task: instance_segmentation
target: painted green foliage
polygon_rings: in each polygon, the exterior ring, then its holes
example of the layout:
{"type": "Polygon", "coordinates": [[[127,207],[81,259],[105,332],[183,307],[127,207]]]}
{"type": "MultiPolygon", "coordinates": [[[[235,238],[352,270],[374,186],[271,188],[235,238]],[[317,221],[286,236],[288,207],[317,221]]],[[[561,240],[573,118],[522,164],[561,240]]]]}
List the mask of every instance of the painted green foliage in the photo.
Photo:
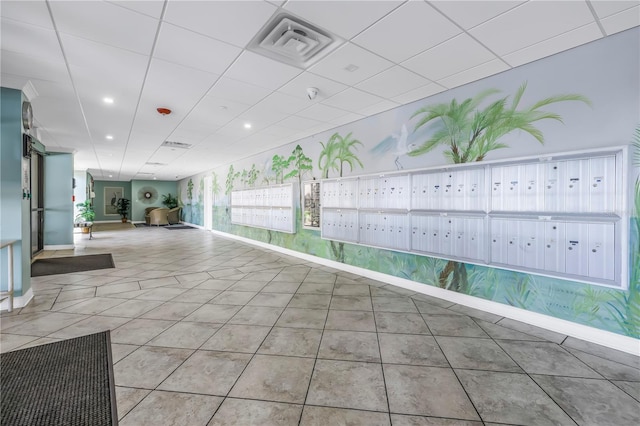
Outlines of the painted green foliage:
{"type": "Polygon", "coordinates": [[[272,170],[275,174],[276,184],[284,182],[284,173],[289,167],[292,160],[293,162],[293,156],[289,156],[288,158],[275,154],[272,159],[272,170]]]}
{"type": "MultiPolygon", "coordinates": [[[[322,150],[319,156],[318,164],[324,178],[328,178],[330,171],[338,172],[339,177],[343,177],[344,168],[345,164],[349,166],[351,172],[357,166],[363,168],[363,164],[354,152],[362,143],[358,140],[353,138],[351,132],[343,137],[338,133],[334,133],[325,144],[321,142],[322,150]]],[[[329,241],[329,242],[334,259],[340,262],[345,262],[345,243],[341,242],[329,241]]]]}
{"type": "MultiPolygon", "coordinates": [[[[631,234],[633,263],[629,291],[623,291],[552,278],[469,264],[460,264],[458,271],[446,260],[355,245],[321,240],[317,231],[301,229],[295,234],[269,232],[263,229],[232,225],[225,206],[214,206],[214,225],[216,229],[321,257],[335,260],[433,286],[442,287],[444,277],[445,288],[488,300],[496,301],[634,337],[640,337],[640,223],[637,212],[640,208],[640,180],[636,184],[636,213],[632,221],[631,234]]],[[[445,146],[448,158],[453,162],[482,161],[491,150],[506,148],[501,137],[517,128],[542,143],[545,138],[533,125],[540,120],[562,120],[558,115],[541,111],[544,106],[555,102],[574,101],[589,103],[586,99],[576,94],[545,99],[525,108],[518,107],[525,89],[524,84],[513,98],[501,98],[498,103],[489,102],[487,107],[482,107],[496,91],[481,94],[469,100],[425,107],[414,115],[422,129],[429,127],[431,134],[418,148],[425,154],[437,146],[445,146]],[[489,116],[498,124],[490,125],[489,116]]],[[[326,142],[322,142],[317,164],[322,178],[342,176],[344,172],[363,167],[356,150],[363,145],[350,134],[343,137],[336,132],[326,142]]],[[[295,177],[291,174],[296,168],[295,161],[278,155],[278,182],[295,177]]],[[[231,183],[239,174],[230,168],[231,183]]]]}
{"type": "MultiPolygon", "coordinates": [[[[499,142],[500,138],[516,130],[520,130],[532,136],[540,143],[544,143],[543,133],[533,124],[539,121],[549,119],[563,121],[558,114],[541,110],[544,106],[565,101],[579,101],[590,104],[589,100],[580,95],[572,94],[554,96],[543,99],[528,107],[520,108],[520,103],[527,86],[525,82],[518,89],[509,103],[509,95],[489,103],[487,107],[480,107],[490,96],[500,93],[494,89],[486,90],[459,103],[455,98],[451,102],[425,106],[414,113],[411,118],[419,118],[413,132],[425,126],[435,124],[437,129],[428,139],[407,155],[418,156],[429,152],[438,146],[445,146],[444,156],[455,164],[482,161],[490,151],[507,148],[506,144],[499,142]]],[[[439,275],[439,287],[453,290],[467,294],[469,290],[468,271],[464,263],[449,260],[439,275]]]]}
{"type": "Polygon", "coordinates": [[[236,179],[240,176],[240,172],[235,172],[234,167],[233,165],[230,165],[226,180],[225,187],[225,194],[229,196],[230,196],[232,191],[233,191],[235,179],[236,179]]]}
{"type": "MultiPolygon", "coordinates": [[[[630,282],[628,292],[619,292],[614,294],[614,300],[610,301],[606,304],[606,310],[625,332],[628,335],[640,338],[640,175],[636,179],[634,189],[634,204],[633,202],[634,214],[630,223],[632,247],[631,251],[630,268],[630,282]]],[[[635,166],[640,166],[640,126],[635,129],[633,144],[634,151],[633,158],[635,166]]]]}

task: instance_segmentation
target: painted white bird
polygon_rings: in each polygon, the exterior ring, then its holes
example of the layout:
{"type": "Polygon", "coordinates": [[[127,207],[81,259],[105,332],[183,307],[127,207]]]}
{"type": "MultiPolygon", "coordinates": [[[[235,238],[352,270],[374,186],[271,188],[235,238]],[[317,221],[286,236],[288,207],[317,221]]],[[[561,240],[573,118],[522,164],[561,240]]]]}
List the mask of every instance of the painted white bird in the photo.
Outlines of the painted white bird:
{"type": "Polygon", "coordinates": [[[408,142],[409,138],[407,127],[405,122],[402,126],[399,134],[393,134],[389,136],[376,145],[371,151],[375,155],[381,156],[389,152],[396,157],[394,161],[398,170],[402,170],[403,166],[400,162],[400,157],[418,148],[417,144],[408,142]]]}

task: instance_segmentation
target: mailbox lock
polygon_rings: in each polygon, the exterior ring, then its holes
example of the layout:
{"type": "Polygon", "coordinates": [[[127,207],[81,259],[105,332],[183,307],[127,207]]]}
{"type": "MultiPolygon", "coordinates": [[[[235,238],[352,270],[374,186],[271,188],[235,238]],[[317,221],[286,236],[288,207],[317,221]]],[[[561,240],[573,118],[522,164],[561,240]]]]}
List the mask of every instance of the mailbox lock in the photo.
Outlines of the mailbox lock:
{"type": "Polygon", "coordinates": [[[572,247],[568,247],[568,250],[572,250],[572,247]]]}
{"type": "Polygon", "coordinates": [[[593,251],[594,253],[598,251],[596,249],[592,249],[592,253],[593,251]]]}
{"type": "Polygon", "coordinates": [[[550,248],[551,248],[551,245],[548,245],[545,247],[550,248]]]}

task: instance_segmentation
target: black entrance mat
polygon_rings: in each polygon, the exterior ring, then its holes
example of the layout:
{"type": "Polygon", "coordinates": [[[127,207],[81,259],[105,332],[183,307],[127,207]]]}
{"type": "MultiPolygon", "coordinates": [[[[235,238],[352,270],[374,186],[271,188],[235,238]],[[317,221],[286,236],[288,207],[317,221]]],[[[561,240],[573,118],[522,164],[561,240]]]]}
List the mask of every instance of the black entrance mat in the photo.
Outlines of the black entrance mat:
{"type": "Polygon", "coordinates": [[[198,229],[196,228],[191,226],[185,225],[171,225],[164,228],[165,229],[169,230],[186,229],[198,229]]]}
{"type": "Polygon", "coordinates": [[[95,426],[118,425],[109,331],[103,332],[6,353],[0,355],[0,381],[2,385],[0,396],[0,423],[4,426],[25,425],[42,425],[95,426]]]}
{"type": "Polygon", "coordinates": [[[39,259],[32,263],[31,268],[31,277],[79,272],[100,269],[115,268],[115,265],[111,254],[96,254],[98,255],[75,256],[69,257],[47,258],[39,259]]]}

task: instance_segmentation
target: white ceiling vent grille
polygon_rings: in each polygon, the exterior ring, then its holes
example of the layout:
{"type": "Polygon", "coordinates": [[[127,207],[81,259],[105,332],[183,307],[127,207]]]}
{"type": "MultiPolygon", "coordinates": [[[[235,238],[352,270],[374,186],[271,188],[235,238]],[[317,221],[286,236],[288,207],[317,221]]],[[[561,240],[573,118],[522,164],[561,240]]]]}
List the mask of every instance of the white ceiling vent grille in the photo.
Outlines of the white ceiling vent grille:
{"type": "Polygon", "coordinates": [[[188,149],[192,147],[192,145],[190,144],[180,142],[170,141],[166,141],[160,145],[163,147],[175,148],[184,149],[188,149]]]}
{"type": "Polygon", "coordinates": [[[344,41],[332,34],[308,23],[298,18],[285,13],[280,13],[267,23],[249,44],[248,49],[252,51],[282,62],[299,67],[306,68],[333,50],[344,41]]]}

